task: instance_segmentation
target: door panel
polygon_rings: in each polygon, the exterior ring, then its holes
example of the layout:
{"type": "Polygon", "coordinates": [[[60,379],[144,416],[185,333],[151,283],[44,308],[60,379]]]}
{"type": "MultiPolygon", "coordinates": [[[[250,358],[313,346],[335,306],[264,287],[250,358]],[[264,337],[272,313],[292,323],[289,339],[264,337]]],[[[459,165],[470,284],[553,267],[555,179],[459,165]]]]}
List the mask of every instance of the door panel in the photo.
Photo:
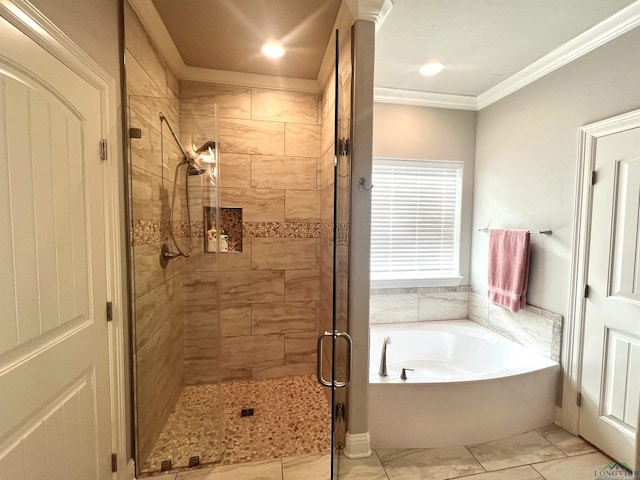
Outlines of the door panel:
{"type": "Polygon", "coordinates": [[[638,289],[638,281],[640,277],[639,260],[639,252],[640,242],[638,242],[639,227],[638,208],[638,201],[640,197],[640,158],[625,158],[615,162],[615,172],[614,183],[616,192],[613,222],[614,227],[613,246],[613,258],[610,275],[610,295],[635,303],[640,305],[640,293],[638,289]]]}
{"type": "Polygon", "coordinates": [[[101,92],[4,20],[0,19],[0,223],[0,247],[3,253],[0,265],[0,415],[0,478],[98,479],[111,477],[110,460],[111,444],[107,329],[106,316],[106,275],[103,168],[99,155],[101,132],[101,92]]]}
{"type": "Polygon", "coordinates": [[[635,463],[638,412],[640,407],[640,324],[636,321],[640,316],[640,298],[638,287],[640,224],[640,127],[597,139],[594,165],[598,180],[593,188],[591,228],[588,271],[589,294],[585,306],[585,329],[582,374],[582,405],[580,413],[579,433],[614,458],[631,466],[635,463]]]}
{"type": "Polygon", "coordinates": [[[627,332],[618,331],[607,327],[605,335],[605,358],[603,372],[604,380],[602,388],[602,404],[600,414],[612,422],[616,423],[620,428],[624,428],[632,432],[636,429],[638,417],[638,384],[637,380],[640,376],[640,338],[627,332]]]}

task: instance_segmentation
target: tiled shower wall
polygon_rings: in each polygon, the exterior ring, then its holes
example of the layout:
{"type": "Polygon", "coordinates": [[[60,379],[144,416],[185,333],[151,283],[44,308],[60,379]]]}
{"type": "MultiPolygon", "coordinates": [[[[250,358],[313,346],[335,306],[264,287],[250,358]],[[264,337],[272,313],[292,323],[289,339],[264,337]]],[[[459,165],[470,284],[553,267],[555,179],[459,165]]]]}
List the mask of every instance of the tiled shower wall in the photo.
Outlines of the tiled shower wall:
{"type": "MultiPolygon", "coordinates": [[[[190,145],[194,135],[213,135],[215,121],[213,105],[217,103],[220,156],[220,187],[221,207],[242,207],[243,223],[242,253],[220,253],[219,299],[215,275],[215,255],[198,252],[195,257],[187,260],[184,273],[185,383],[208,383],[216,380],[216,362],[221,359],[223,380],[244,380],[313,373],[315,369],[316,321],[320,291],[319,241],[321,236],[321,198],[322,180],[319,170],[321,143],[320,95],[316,94],[183,81],[179,85],[182,140],[190,145]],[[220,339],[216,337],[217,304],[220,303],[220,339]]],[[[202,220],[201,208],[191,214],[194,220],[202,220]]]]}
{"type": "MultiPolygon", "coordinates": [[[[322,122],[321,149],[322,153],[319,166],[320,213],[322,235],[319,241],[318,260],[320,268],[320,299],[318,313],[318,334],[325,331],[332,331],[333,307],[333,238],[334,176],[335,100],[335,80],[333,71],[323,89],[321,108],[322,122]]],[[[329,342],[324,342],[326,347],[323,352],[325,362],[324,371],[328,371],[330,354],[329,342]]]]}
{"type": "Polygon", "coordinates": [[[129,127],[142,129],[142,138],[130,140],[130,156],[129,161],[132,228],[132,277],[134,308],[135,363],[137,423],[139,459],[144,462],[180,393],[183,377],[182,276],[180,260],[173,260],[165,270],[159,266],[160,245],[167,240],[170,200],[173,189],[173,172],[180,156],[165,127],[160,127],[159,112],[163,111],[175,128],[179,128],[178,82],[154,48],[129,4],[125,2],[125,48],[129,127]]]}

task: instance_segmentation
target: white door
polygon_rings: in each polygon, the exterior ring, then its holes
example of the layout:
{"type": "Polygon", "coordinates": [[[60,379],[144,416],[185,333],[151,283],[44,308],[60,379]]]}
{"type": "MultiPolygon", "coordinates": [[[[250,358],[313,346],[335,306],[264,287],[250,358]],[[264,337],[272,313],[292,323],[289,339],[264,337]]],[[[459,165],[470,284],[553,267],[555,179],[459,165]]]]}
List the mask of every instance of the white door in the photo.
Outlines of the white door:
{"type": "Polygon", "coordinates": [[[104,168],[100,161],[101,113],[100,92],[0,17],[0,479],[13,480],[48,479],[53,480],[90,480],[111,478],[110,458],[111,446],[106,294],[105,221],[103,176],[104,168]]]}
{"type": "Polygon", "coordinates": [[[579,434],[619,461],[634,468],[640,395],[640,127],[598,138],[595,147],[596,182],[593,188],[591,230],[587,281],[589,288],[585,309],[585,321],[579,434]]]}

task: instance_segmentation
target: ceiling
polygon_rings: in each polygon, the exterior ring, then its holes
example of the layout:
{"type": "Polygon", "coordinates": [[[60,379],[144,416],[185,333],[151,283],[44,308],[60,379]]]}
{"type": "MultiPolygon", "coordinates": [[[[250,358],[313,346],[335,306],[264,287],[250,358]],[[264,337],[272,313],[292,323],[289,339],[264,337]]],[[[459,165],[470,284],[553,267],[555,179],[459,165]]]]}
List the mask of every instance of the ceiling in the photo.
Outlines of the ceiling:
{"type": "Polygon", "coordinates": [[[633,0],[395,0],[393,8],[376,36],[375,86],[404,90],[472,96],[479,95],[618,11],[634,2],[633,0]],[[434,77],[424,77],[418,73],[419,67],[430,61],[440,61],[446,68],[434,77]]]}
{"type": "MultiPolygon", "coordinates": [[[[376,34],[375,82],[376,100],[469,109],[482,108],[622,33],[640,24],[640,0],[383,0],[346,0],[350,6],[393,5],[376,34]],[[440,61],[446,68],[434,77],[420,76],[418,68],[429,61],[440,61]],[[636,5],[613,19],[600,23],[632,4],[636,5]]],[[[317,89],[316,79],[342,0],[129,0],[134,4],[151,6],[162,28],[155,31],[171,45],[183,68],[200,67],[201,71],[191,74],[203,79],[203,72],[261,74],[264,82],[297,81],[296,88],[317,89]],[[259,48],[266,40],[280,40],[286,49],[285,57],[275,60],[265,58],[259,48]]]]}
{"type": "Polygon", "coordinates": [[[334,0],[152,0],[185,63],[190,66],[221,70],[308,79],[316,79],[341,1],[334,0]],[[286,48],[286,56],[276,60],[265,58],[260,52],[261,45],[270,40],[277,40],[286,48]]]}

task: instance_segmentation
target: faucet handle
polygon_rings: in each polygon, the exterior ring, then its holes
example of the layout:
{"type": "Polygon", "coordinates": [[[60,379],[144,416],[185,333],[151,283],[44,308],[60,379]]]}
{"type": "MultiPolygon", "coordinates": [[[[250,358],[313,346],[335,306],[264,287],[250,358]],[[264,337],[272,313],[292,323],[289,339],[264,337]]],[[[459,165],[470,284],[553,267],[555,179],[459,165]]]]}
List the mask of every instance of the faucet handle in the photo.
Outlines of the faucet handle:
{"type": "Polygon", "coordinates": [[[407,378],[406,371],[414,371],[414,369],[408,368],[402,368],[402,371],[400,377],[401,380],[407,380],[407,378]]]}

